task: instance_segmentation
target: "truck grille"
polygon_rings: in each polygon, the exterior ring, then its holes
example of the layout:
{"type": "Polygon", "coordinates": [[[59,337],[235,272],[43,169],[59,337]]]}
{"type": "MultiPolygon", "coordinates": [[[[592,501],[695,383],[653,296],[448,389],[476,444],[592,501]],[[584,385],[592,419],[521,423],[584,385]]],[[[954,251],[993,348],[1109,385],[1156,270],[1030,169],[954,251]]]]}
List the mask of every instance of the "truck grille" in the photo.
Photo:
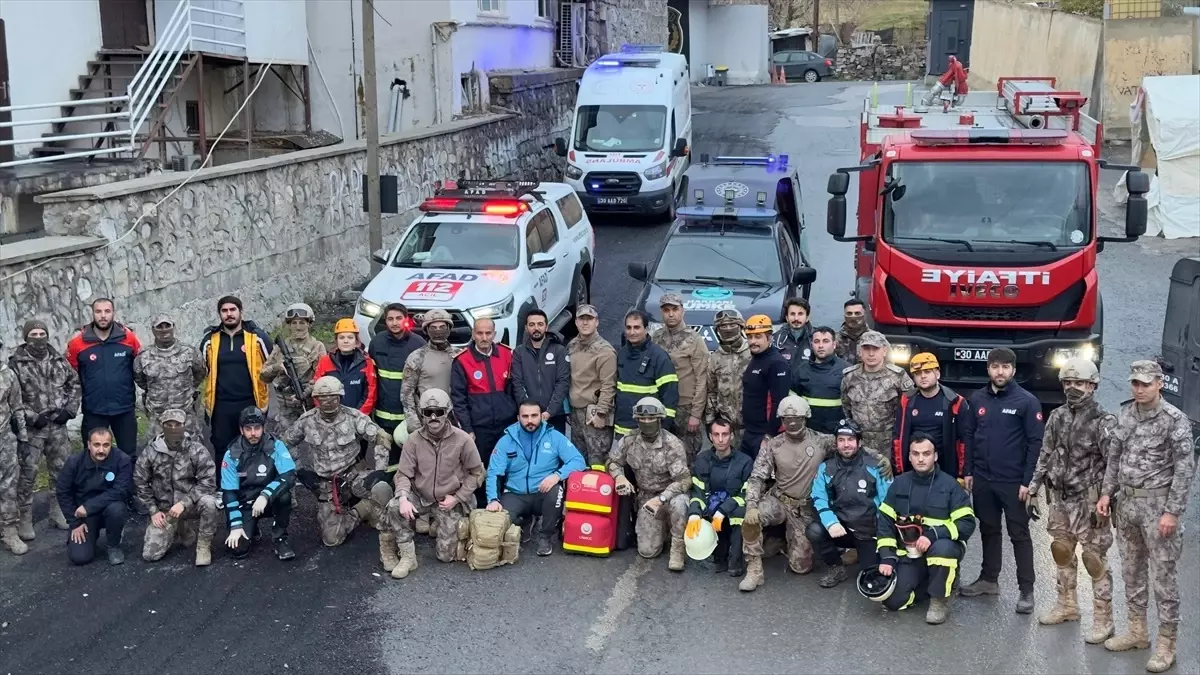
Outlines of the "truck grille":
{"type": "Polygon", "coordinates": [[[1037,307],[978,307],[929,304],[931,318],[945,320],[970,321],[1034,321],[1037,314],[1037,307]]]}
{"type": "Polygon", "coordinates": [[[601,196],[635,195],[640,191],[641,179],[637,173],[631,172],[593,172],[585,175],[583,181],[586,187],[587,193],[601,196]]]}

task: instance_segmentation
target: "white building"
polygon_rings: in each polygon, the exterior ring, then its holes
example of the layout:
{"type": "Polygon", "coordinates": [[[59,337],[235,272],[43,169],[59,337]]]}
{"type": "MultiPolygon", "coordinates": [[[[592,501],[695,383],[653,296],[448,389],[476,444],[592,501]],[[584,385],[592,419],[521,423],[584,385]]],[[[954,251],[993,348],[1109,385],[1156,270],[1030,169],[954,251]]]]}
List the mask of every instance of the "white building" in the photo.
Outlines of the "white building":
{"type": "Polygon", "coordinates": [[[769,62],[770,56],[770,45],[768,37],[768,0],[670,0],[669,5],[678,15],[679,23],[685,23],[687,49],[685,53],[689,60],[692,80],[697,83],[705,78],[708,65],[728,68],[727,83],[733,85],[764,84],[770,82],[769,62]]]}

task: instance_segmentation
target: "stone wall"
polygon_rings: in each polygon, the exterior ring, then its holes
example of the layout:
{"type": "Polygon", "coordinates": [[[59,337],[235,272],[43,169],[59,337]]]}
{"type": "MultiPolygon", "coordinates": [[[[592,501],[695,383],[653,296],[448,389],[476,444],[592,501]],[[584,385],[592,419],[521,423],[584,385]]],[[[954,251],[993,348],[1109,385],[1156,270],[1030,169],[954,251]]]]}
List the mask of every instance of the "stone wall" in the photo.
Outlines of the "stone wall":
{"type": "MultiPolygon", "coordinates": [[[[158,311],[175,315],[183,340],[196,340],[215,319],[217,297],[232,293],[244,300],[246,316],[273,326],[285,305],[302,299],[328,297],[363,281],[369,272],[366,217],[362,210],[361,178],[365,163],[365,143],[354,142],[206,169],[171,197],[180,177],[170,174],[40,196],[49,243],[68,236],[75,241],[107,240],[107,247],[81,251],[66,259],[0,256],[0,340],[13,345],[21,321],[34,316],[49,322],[56,343],[89,318],[88,303],[101,296],[116,299],[118,317],[149,339],[148,320],[158,311]]],[[[544,179],[560,177],[561,169],[548,145],[569,126],[580,70],[491,74],[491,90],[506,111],[457,121],[439,127],[382,138],[381,172],[398,176],[400,215],[384,218],[384,244],[391,247],[437,179],[456,177],[463,170],[469,178],[537,175],[544,179]]]]}
{"type": "Polygon", "coordinates": [[[590,59],[619,50],[622,44],[647,44],[668,45],[668,31],[667,0],[590,0],[587,4],[587,55],[590,59]]]}
{"type": "Polygon", "coordinates": [[[875,81],[888,80],[912,80],[921,78],[925,73],[927,53],[925,41],[902,45],[876,44],[859,47],[839,47],[835,64],[835,71],[839,79],[875,81]]]}

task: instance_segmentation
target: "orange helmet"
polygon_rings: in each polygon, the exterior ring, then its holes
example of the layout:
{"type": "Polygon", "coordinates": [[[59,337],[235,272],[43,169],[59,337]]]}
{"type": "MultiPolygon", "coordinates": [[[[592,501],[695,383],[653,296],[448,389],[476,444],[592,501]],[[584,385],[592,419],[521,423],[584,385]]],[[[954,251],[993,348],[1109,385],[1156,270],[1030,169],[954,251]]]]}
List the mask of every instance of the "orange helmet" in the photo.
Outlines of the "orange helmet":
{"type": "Polygon", "coordinates": [[[356,322],[350,318],[342,318],[337,321],[334,326],[333,331],[334,335],[341,333],[358,333],[358,328],[356,322]]]}
{"type": "Polygon", "coordinates": [[[766,315],[759,314],[752,316],[746,321],[745,328],[746,335],[769,333],[773,331],[773,327],[771,319],[766,315]]]}
{"type": "Polygon", "coordinates": [[[912,357],[909,365],[911,374],[927,370],[938,369],[940,365],[935,355],[928,352],[921,352],[912,357]]]}

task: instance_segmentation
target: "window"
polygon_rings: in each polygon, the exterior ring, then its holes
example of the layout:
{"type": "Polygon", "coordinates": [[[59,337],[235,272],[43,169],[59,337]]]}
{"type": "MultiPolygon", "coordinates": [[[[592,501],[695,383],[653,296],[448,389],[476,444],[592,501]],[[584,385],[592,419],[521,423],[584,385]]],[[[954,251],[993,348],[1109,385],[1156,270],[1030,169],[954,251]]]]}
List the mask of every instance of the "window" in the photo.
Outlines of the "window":
{"type": "Polygon", "coordinates": [[[439,222],[425,220],[412,227],[391,264],[396,267],[456,269],[514,269],[519,265],[518,230],[514,225],[457,221],[439,222]]]}
{"type": "Polygon", "coordinates": [[[567,227],[572,228],[581,222],[583,218],[583,207],[576,194],[572,193],[558,200],[557,205],[562,214],[567,227]]]}
{"type": "Polygon", "coordinates": [[[782,64],[787,62],[788,58],[788,53],[778,53],[773,56],[772,60],[776,64],[782,64]]]}
{"type": "Polygon", "coordinates": [[[479,13],[499,13],[501,10],[501,0],[478,0],[479,13]]]}
{"type": "Polygon", "coordinates": [[[667,130],[667,108],[663,106],[629,105],[590,105],[579,107],[573,147],[578,151],[607,152],[649,152],[666,148],[664,135],[667,130]]]}
{"type": "Polygon", "coordinates": [[[669,239],[655,271],[655,279],[692,279],[698,274],[735,278],[743,278],[778,286],[783,283],[779,254],[775,237],[762,235],[740,236],[728,234],[720,237],[706,236],[675,236],[669,239]]]}
{"type": "Polygon", "coordinates": [[[536,223],[543,252],[550,252],[558,242],[558,237],[557,226],[552,213],[549,209],[546,209],[535,215],[532,222],[536,223]]]}
{"type": "Polygon", "coordinates": [[[552,12],[558,0],[538,0],[538,16],[542,18],[552,18],[552,12]]]}
{"type": "Polygon", "coordinates": [[[531,220],[526,227],[527,264],[532,261],[533,255],[543,252],[541,241],[536,222],[531,220]]]}

